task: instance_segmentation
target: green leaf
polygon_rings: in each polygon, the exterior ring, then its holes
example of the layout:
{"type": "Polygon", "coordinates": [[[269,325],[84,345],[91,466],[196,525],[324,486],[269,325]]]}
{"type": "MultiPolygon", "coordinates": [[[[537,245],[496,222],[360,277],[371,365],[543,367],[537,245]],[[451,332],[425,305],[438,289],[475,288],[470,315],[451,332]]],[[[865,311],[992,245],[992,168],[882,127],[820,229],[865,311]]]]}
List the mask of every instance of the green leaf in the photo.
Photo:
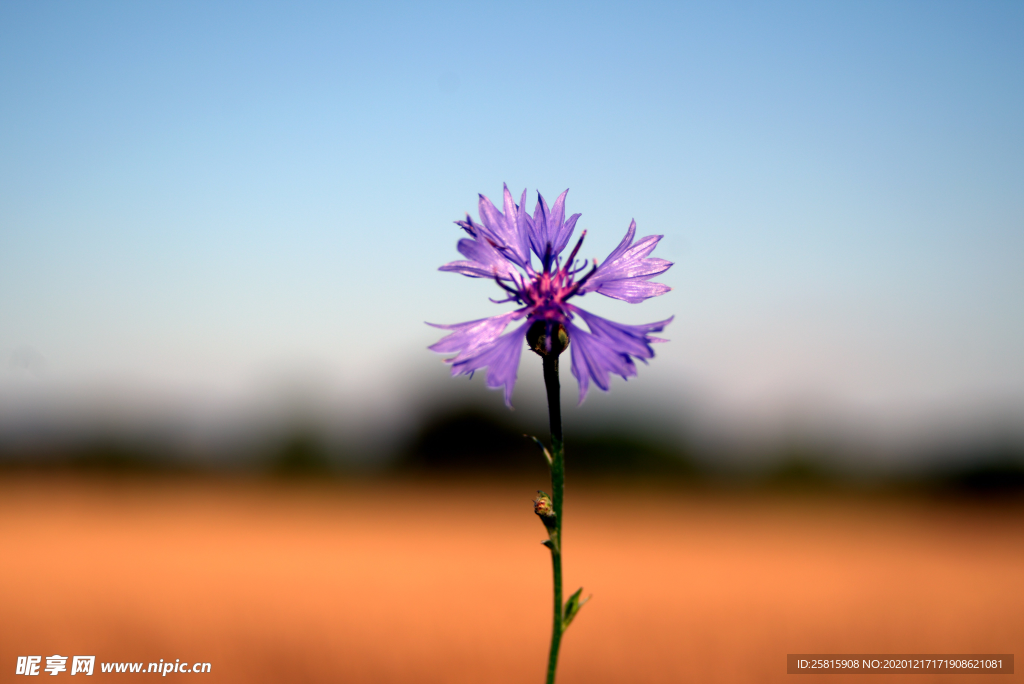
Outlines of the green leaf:
{"type": "Polygon", "coordinates": [[[571,623],[581,607],[589,601],[592,595],[589,595],[581,601],[580,598],[582,591],[582,586],[567,601],[563,613],[563,630],[567,628],[571,623]]]}

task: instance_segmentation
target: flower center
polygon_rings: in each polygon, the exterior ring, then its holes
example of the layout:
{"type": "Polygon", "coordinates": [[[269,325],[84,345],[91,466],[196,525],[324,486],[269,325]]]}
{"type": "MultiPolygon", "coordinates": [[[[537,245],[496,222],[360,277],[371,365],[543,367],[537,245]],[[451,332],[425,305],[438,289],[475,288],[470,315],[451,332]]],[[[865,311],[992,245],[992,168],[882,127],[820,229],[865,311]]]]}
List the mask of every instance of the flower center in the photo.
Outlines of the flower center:
{"type": "Polygon", "coordinates": [[[565,267],[552,272],[538,273],[528,284],[523,294],[525,303],[533,309],[532,315],[536,318],[559,318],[565,315],[561,305],[572,295],[575,287],[571,277],[565,267]]]}

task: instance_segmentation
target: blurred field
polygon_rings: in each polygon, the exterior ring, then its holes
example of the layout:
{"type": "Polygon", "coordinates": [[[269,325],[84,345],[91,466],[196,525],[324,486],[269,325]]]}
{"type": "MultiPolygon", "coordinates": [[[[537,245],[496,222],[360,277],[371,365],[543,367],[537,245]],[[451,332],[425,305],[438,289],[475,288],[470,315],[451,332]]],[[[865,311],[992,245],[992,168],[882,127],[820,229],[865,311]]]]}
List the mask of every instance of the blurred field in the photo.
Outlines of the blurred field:
{"type": "MultiPolygon", "coordinates": [[[[530,484],[385,482],[362,484],[16,475],[0,481],[0,681],[13,681],[16,655],[95,654],[98,662],[175,660],[212,662],[208,682],[541,682],[549,632],[549,561],[540,524],[532,514],[530,484]]],[[[882,498],[717,494],[635,488],[585,487],[569,483],[565,525],[567,592],[582,584],[595,599],[583,609],[564,642],[561,682],[767,682],[784,680],[787,652],[1022,652],[1024,633],[1024,509],[882,498]]],[[[988,681],[984,676],[921,676],[912,681],[988,681]]],[[[140,678],[132,674],[101,674],[96,679],[140,678]]]]}

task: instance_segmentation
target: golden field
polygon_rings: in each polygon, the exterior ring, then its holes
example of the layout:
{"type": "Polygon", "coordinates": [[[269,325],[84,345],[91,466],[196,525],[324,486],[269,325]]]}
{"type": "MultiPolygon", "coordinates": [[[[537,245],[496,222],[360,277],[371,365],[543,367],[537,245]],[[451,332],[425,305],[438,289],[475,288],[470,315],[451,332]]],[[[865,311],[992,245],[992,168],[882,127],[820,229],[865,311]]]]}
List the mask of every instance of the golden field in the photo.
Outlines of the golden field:
{"type": "MultiPolygon", "coordinates": [[[[531,511],[531,484],[460,481],[342,483],[8,474],[0,484],[0,681],[13,681],[17,655],[97,655],[96,679],[153,679],[153,674],[100,674],[99,662],[177,660],[212,662],[210,674],[169,673],[168,678],[217,682],[542,682],[550,624],[550,565],[542,527],[531,511]]],[[[569,630],[563,648],[559,682],[752,682],[832,680],[836,675],[786,675],[786,653],[1020,653],[1024,644],[1024,509],[884,497],[719,493],[570,483],[567,488],[565,553],[567,594],[582,584],[594,596],[569,630]]],[[[991,675],[918,675],[912,681],[990,681],[991,675]]],[[[902,681],[906,676],[874,675],[870,682],[902,681]]]]}

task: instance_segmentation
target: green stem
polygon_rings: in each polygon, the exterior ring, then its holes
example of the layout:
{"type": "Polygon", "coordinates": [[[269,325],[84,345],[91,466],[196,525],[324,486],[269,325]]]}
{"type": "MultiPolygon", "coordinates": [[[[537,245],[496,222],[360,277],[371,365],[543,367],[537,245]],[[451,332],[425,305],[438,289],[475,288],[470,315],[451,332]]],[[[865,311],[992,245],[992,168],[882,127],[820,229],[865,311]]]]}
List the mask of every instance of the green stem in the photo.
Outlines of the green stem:
{"type": "Polygon", "coordinates": [[[560,404],[560,389],[558,375],[558,357],[552,354],[543,356],[543,368],[549,408],[549,416],[552,445],[551,483],[552,489],[552,504],[555,515],[555,528],[550,534],[554,589],[554,615],[546,683],[551,684],[555,681],[560,643],[564,628],[563,618],[561,550],[562,512],[564,483],[564,447],[562,439],[560,404]]]}

